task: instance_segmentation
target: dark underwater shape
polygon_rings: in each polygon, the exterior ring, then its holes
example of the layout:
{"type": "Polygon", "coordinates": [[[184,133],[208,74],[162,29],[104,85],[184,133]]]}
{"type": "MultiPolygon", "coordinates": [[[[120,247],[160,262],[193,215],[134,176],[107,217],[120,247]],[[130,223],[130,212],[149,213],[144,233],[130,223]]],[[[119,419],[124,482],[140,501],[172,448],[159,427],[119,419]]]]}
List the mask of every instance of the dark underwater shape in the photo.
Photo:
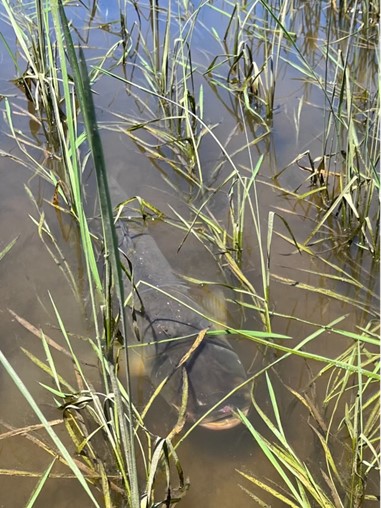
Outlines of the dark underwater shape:
{"type": "MultiPolygon", "coordinates": [[[[142,348],[146,372],[155,388],[167,377],[170,377],[161,392],[166,401],[176,408],[180,408],[183,386],[183,368],[186,369],[188,381],[188,400],[186,413],[189,420],[196,421],[223,398],[247,379],[247,374],[238,356],[224,335],[211,336],[207,334],[180,369],[178,365],[191,348],[200,332],[206,329],[213,329],[212,323],[200,315],[204,312],[190,296],[188,286],[176,275],[154,240],[145,227],[134,223],[127,228],[124,224],[117,224],[120,250],[128,260],[132,269],[134,290],[134,327],[141,341],[150,345],[142,348]],[[161,340],[179,338],[175,341],[160,343],[161,340]]],[[[234,412],[237,408],[247,414],[250,404],[250,388],[246,385],[233,394],[202,420],[201,425],[210,429],[216,430],[232,428],[241,422],[234,412]]],[[[127,294],[131,292],[131,283],[126,283],[127,294]]]]}

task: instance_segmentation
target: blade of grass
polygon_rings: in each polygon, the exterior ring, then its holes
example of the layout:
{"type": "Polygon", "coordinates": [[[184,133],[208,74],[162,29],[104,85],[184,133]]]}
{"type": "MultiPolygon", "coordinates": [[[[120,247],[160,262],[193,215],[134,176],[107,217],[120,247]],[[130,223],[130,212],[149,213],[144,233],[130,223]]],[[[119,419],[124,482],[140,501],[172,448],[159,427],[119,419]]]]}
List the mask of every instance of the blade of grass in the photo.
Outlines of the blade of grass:
{"type": "Polygon", "coordinates": [[[12,240],[12,241],[7,244],[5,248],[1,251],[0,252],[0,261],[4,258],[7,253],[12,249],[19,237],[18,235],[17,237],[12,240]]]}
{"type": "MultiPolygon", "coordinates": [[[[105,240],[105,258],[110,260],[120,314],[122,332],[126,341],[127,335],[127,330],[124,312],[124,293],[120,260],[117,239],[113,219],[113,215],[107,180],[107,175],[101,142],[97,125],[95,112],[87,69],[82,49],[80,49],[80,62],[77,60],[65,12],[61,0],[58,4],[60,18],[67,48],[68,55],[71,65],[84,120],[88,141],[96,170],[99,199],[101,208],[102,222],[105,240]]],[[[132,418],[133,413],[131,397],[129,396],[127,407],[127,426],[122,412],[120,422],[122,434],[122,441],[128,467],[131,492],[131,504],[134,508],[139,506],[139,493],[137,469],[134,447],[134,432],[132,418]]],[[[129,369],[128,349],[125,348],[126,353],[125,357],[127,389],[128,394],[131,395],[131,383],[129,369]]],[[[112,344],[106,344],[110,350],[112,344]]]]}
{"type": "Polygon", "coordinates": [[[53,459],[53,460],[44,473],[35,487],[29,499],[26,504],[26,508],[31,508],[34,506],[35,502],[36,501],[44,486],[50,475],[50,473],[57,459],[53,459]]]}

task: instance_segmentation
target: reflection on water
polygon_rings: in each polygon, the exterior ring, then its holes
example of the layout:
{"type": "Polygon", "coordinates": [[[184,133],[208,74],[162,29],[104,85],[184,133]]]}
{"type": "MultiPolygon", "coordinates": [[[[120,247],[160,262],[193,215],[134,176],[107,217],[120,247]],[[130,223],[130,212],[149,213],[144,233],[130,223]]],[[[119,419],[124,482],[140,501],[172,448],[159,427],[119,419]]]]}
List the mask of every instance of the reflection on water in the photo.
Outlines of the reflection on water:
{"type": "MultiPolygon", "coordinates": [[[[192,57],[202,70],[194,75],[195,87],[203,86],[205,120],[221,143],[222,148],[209,136],[199,136],[199,163],[185,150],[160,135],[170,127],[169,112],[163,112],[156,99],[107,77],[101,77],[94,83],[95,97],[114,203],[138,194],[172,217],[173,211],[190,221],[189,204],[200,205],[208,198],[207,210],[226,225],[232,189],[221,184],[232,170],[222,153],[225,148],[244,177],[251,163],[245,146],[251,143],[251,156],[255,162],[264,154],[258,185],[260,208],[265,232],[269,210],[283,215],[298,240],[303,241],[316,223],[317,201],[295,201],[280,189],[294,190],[305,184],[306,175],[295,165],[274,181],[271,177],[276,175],[301,153],[309,149],[313,157],[320,154],[325,121],[321,109],[325,100],[322,91],[302,79],[297,69],[280,60],[272,121],[262,123],[249,115],[244,126],[236,97],[221,85],[220,69],[211,76],[201,74],[223,47],[209,27],[219,27],[221,39],[226,28],[225,16],[211,3],[202,8],[193,36],[192,57]],[[152,123],[152,131],[126,131],[138,121],[150,121],[164,116],[168,119],[152,123]],[[193,182],[200,163],[206,190],[203,194],[193,182]],[[300,119],[295,120],[301,100],[304,105],[300,119]]],[[[49,418],[55,420],[61,415],[54,407],[51,395],[38,383],[49,380],[21,351],[21,346],[38,357],[44,356],[40,341],[19,325],[8,312],[9,308],[62,343],[49,296],[50,291],[64,322],[76,337],[88,337],[94,332],[86,317],[86,290],[75,228],[58,216],[46,202],[52,200],[52,188],[10,157],[1,157],[0,162],[0,212],[0,249],[15,237],[19,237],[14,248],[0,263],[1,348],[49,418]],[[59,255],[50,241],[48,245],[57,256],[54,260],[39,238],[37,228],[28,215],[39,221],[38,210],[24,190],[24,185],[31,189],[39,209],[43,210],[62,251],[59,255]],[[72,278],[67,277],[65,262],[72,271],[72,278]]],[[[335,244],[328,233],[319,246],[325,260],[299,252],[279,236],[274,235],[272,241],[271,270],[276,276],[271,283],[271,306],[277,314],[272,321],[273,331],[294,338],[288,345],[293,345],[316,330],[314,323],[329,323],[341,316],[347,316],[338,326],[351,331],[377,318],[378,268],[366,253],[339,249],[341,237],[337,235],[335,244]],[[338,278],[336,265],[363,285],[359,288],[343,276],[338,278]],[[325,289],[326,293],[302,290],[302,284],[325,289]],[[329,298],[329,290],[342,295],[341,299],[329,298]],[[349,298],[359,301],[355,307],[346,302],[349,298]],[[282,314],[295,316],[294,320],[281,318],[282,314]]],[[[191,489],[180,505],[188,508],[198,506],[209,508],[248,505],[253,503],[240,486],[255,491],[235,470],[279,482],[270,464],[245,428],[241,426],[224,433],[215,433],[199,428],[192,432],[178,450],[186,475],[190,477],[191,489]]],[[[322,406],[325,388],[324,379],[313,380],[323,366],[292,355],[276,365],[271,373],[285,432],[294,449],[316,475],[324,459],[317,437],[310,427],[311,414],[291,393],[288,387],[309,397],[323,419],[329,417],[322,406]]],[[[175,270],[196,278],[226,282],[215,258],[205,256],[204,247],[192,237],[177,251],[184,237],[182,231],[160,224],[152,233],[175,270]]],[[[87,46],[88,65],[94,64],[119,37],[116,4],[101,3],[91,13],[78,7],[68,9],[68,16],[73,18],[81,43],[87,46]],[[83,13],[88,21],[82,26],[83,13]]],[[[15,123],[36,148],[29,147],[45,167],[54,167],[41,125],[33,118],[36,113],[19,88],[10,84],[14,71],[9,55],[2,49],[4,73],[0,92],[9,96],[16,113],[15,123]]],[[[327,11],[322,2],[302,2],[288,30],[295,35],[301,51],[318,69],[326,64],[318,46],[325,37],[327,11]]],[[[0,439],[0,469],[40,472],[47,468],[52,458],[39,444],[23,437],[0,439]]],[[[1,433],[35,423],[32,412],[5,373],[0,373],[1,414],[0,429],[1,433]]],[[[82,490],[70,479],[52,479],[44,489],[37,506],[84,506],[82,490]]],[[[0,475],[1,506],[23,506],[38,479],[0,475]]],[[[260,260],[253,226],[248,219],[244,242],[243,265],[245,274],[255,287],[261,286],[260,260]]],[[[143,58],[131,50],[125,66],[117,65],[121,52],[121,44],[107,61],[108,67],[147,87],[143,58]]],[[[235,346],[251,376],[276,359],[278,354],[260,350],[248,341],[241,341],[235,346]]],[[[322,356],[337,357],[349,346],[345,340],[327,331],[309,344],[309,351],[322,356]]],[[[152,429],[159,434],[168,431],[175,414],[160,400],[150,414],[152,429]]],[[[249,308],[239,310],[231,303],[232,319],[245,329],[255,329],[260,326],[257,313],[249,308]]],[[[258,405],[271,416],[272,412],[264,375],[255,379],[253,394],[258,405]]],[[[264,64],[265,44],[247,21],[245,29],[251,48],[260,65],[264,64]]],[[[373,52],[363,47],[360,57],[353,62],[354,70],[366,82],[365,73],[371,72],[373,52]]],[[[98,383],[96,363],[83,340],[77,339],[76,349],[83,362],[89,362],[89,376],[98,383]]],[[[3,135],[0,148],[6,153],[25,159],[12,139],[3,135]]],[[[134,25],[145,22],[128,3],[130,43],[134,41],[134,25]]],[[[268,430],[254,410],[248,416],[258,431],[270,438],[268,430]]],[[[74,375],[70,362],[60,358],[62,373],[70,383],[74,375]]],[[[331,25],[334,37],[339,40],[347,27],[342,19],[331,25]]],[[[88,196],[94,196],[92,169],[87,168],[84,175],[88,196]]],[[[337,435],[334,448],[345,465],[342,436],[337,435]]],[[[263,25],[270,22],[265,11],[258,7],[252,11],[263,25]]],[[[299,61],[289,45],[281,53],[295,63],[299,61]]],[[[275,507],[285,505],[260,492],[260,497],[275,507]]],[[[13,38],[3,20],[0,27],[12,45],[13,38]]],[[[162,35],[166,12],[163,7],[158,25],[162,35]]],[[[43,440],[47,437],[39,430],[33,435],[43,440]]],[[[2,119],[2,133],[10,131],[2,119]]],[[[57,475],[64,470],[58,466],[52,471],[57,475]]],[[[174,21],[173,38],[179,34],[174,21]]],[[[183,14],[188,20],[194,10],[183,14]]],[[[147,44],[153,44],[148,34],[147,44]]]]}

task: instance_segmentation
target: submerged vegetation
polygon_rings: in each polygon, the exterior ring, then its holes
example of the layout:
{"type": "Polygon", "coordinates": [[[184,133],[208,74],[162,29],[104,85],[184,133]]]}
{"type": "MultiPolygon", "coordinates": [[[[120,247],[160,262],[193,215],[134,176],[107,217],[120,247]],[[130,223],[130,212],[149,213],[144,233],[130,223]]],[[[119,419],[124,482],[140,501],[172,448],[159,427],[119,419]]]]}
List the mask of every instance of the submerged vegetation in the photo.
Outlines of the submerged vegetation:
{"type": "MultiPolygon", "coordinates": [[[[62,339],[58,341],[12,309],[11,316],[42,343],[40,358],[26,346],[21,350],[41,372],[40,384],[49,392],[63,419],[49,419],[3,350],[0,361],[32,409],[39,423],[17,429],[7,424],[2,440],[21,434],[53,459],[40,475],[26,505],[33,506],[51,478],[76,478],[92,506],[153,507],[187,503],[188,464],[181,459],[181,451],[202,418],[190,425],[185,423],[186,395],[175,419],[161,422],[160,434],[151,428],[150,416],[162,385],[141,403],[135,400],[131,373],[135,346],[125,315],[134,310],[130,295],[124,294],[124,277],[115,229],[115,219],[139,214],[151,229],[156,223],[179,240],[175,248],[182,253],[193,240],[210,257],[219,279],[187,274],[187,285],[210,290],[209,299],[221,289],[228,308],[223,317],[207,312],[215,327],[196,339],[219,332],[239,338],[252,362],[247,364],[252,407],[248,415],[238,412],[251,445],[270,465],[265,476],[250,462],[236,468],[233,481],[259,506],[344,507],[373,506],[377,501],[379,461],[379,323],[377,277],[379,270],[379,131],[378,32],[380,11],[376,1],[304,2],[274,1],[180,3],[95,2],[78,5],[52,0],[29,2],[2,0],[2,44],[14,67],[12,75],[18,94],[3,94],[3,113],[12,150],[2,149],[2,155],[32,172],[26,191],[34,207],[33,226],[71,287],[74,300],[92,326],[85,339],[77,337],[66,323],[51,287],[48,299],[62,339]],[[111,138],[120,140],[127,153],[122,165],[122,190],[115,168],[108,166],[111,138]],[[298,436],[286,425],[288,416],[283,399],[298,409],[298,436]],[[143,190],[149,177],[163,185],[156,193],[134,195],[136,179],[143,190]],[[66,233],[79,250],[80,278],[67,252],[66,233]],[[45,184],[45,199],[36,196],[35,179],[45,184]],[[44,427],[52,443],[33,434],[44,427]],[[72,472],[56,473],[56,463],[63,463],[72,472]],[[128,159],[133,147],[143,167],[128,159]],[[290,93],[283,81],[298,82],[290,93]],[[299,444],[306,440],[314,441],[310,450],[299,444]],[[37,133],[25,126],[27,121],[38,126],[37,133]],[[295,381],[292,370],[299,369],[301,379],[295,381]],[[284,135],[288,148],[278,149],[284,135]],[[295,293],[306,303],[300,308],[295,293]],[[67,432],[55,431],[63,423],[67,432]]],[[[0,247],[0,267],[18,247],[17,238],[0,247]]],[[[2,465],[1,475],[34,476],[2,465]]]]}

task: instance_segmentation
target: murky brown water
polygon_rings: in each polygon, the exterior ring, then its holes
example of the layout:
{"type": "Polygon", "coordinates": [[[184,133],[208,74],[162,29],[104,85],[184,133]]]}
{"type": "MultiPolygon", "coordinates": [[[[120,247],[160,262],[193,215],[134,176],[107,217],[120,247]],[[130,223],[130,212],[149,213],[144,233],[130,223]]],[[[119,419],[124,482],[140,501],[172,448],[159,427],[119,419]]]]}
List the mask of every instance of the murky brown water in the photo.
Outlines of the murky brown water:
{"type": "MultiPolygon", "coordinates": [[[[9,313],[11,309],[59,342],[63,344],[49,296],[51,294],[66,326],[75,336],[76,350],[96,383],[97,369],[88,347],[80,338],[94,333],[85,313],[87,295],[83,292],[77,300],[66,275],[62,258],[56,263],[41,241],[31,216],[38,220],[37,209],[24,189],[26,185],[46,215],[49,225],[76,280],[83,278],[74,229],[67,221],[63,230],[56,214],[47,203],[52,197],[52,187],[9,156],[0,157],[0,250],[18,235],[16,246],[0,263],[0,291],[1,349],[29,389],[48,419],[60,419],[51,396],[39,383],[50,381],[26,356],[21,347],[44,359],[44,353],[40,341],[18,324],[9,313]]],[[[320,155],[323,126],[322,94],[310,85],[301,83],[297,70],[281,62],[275,100],[275,113],[270,133],[265,140],[252,148],[254,165],[262,153],[264,157],[257,184],[264,236],[269,210],[284,216],[298,241],[306,238],[315,224],[316,207],[286,196],[280,187],[294,190],[305,181],[306,174],[294,165],[277,180],[271,178],[306,149],[314,156],[320,155]],[[306,101],[297,132],[294,119],[301,98],[306,101]]],[[[282,284],[274,278],[271,283],[271,307],[277,313],[272,322],[274,332],[289,335],[297,343],[317,328],[302,321],[327,324],[341,316],[347,316],[337,327],[352,331],[377,317],[377,300],[343,282],[326,276],[337,273],[318,257],[297,253],[291,244],[274,234],[272,243],[271,270],[275,275],[294,280],[293,284],[282,284]],[[300,288],[297,282],[328,289],[363,302],[362,309],[340,300],[300,288]],[[279,314],[292,315],[301,320],[284,319],[279,314]]],[[[173,217],[172,209],[189,219],[189,203],[198,193],[168,165],[148,156],[116,126],[126,126],[117,116],[140,119],[140,104],[126,92],[124,86],[111,78],[102,77],[93,85],[114,203],[137,194],[173,217]]],[[[207,508],[257,505],[238,485],[243,485],[274,506],[280,506],[240,476],[237,469],[278,483],[278,476],[246,429],[242,426],[229,431],[214,433],[198,427],[177,449],[184,469],[191,482],[190,490],[179,506],[207,508]]],[[[308,412],[284,386],[309,394],[324,415],[321,405],[325,387],[322,381],[306,388],[323,365],[290,356],[276,365],[271,377],[276,393],[285,432],[294,449],[316,475],[325,459],[315,434],[310,429],[308,412]]],[[[0,439],[0,508],[25,506],[38,477],[10,476],[3,470],[27,471],[38,474],[46,469],[52,457],[37,444],[19,436],[0,439]]],[[[218,124],[213,132],[230,154],[245,145],[245,135],[241,122],[234,112],[235,99],[222,89],[214,87],[198,72],[195,82],[204,86],[205,106],[204,119],[207,124],[218,124]]],[[[152,233],[165,254],[176,269],[194,277],[221,280],[218,266],[197,241],[190,239],[178,254],[177,248],[183,237],[179,230],[161,224],[152,228],[152,233]]],[[[24,113],[31,109],[21,91],[9,81],[16,75],[6,49],[1,46],[2,74],[0,93],[8,97],[17,116],[14,123],[40,149],[46,144],[42,131],[24,113]]],[[[367,253],[359,254],[357,248],[333,250],[333,244],[327,241],[319,247],[325,259],[347,270],[367,288],[378,294],[378,267],[367,253]]],[[[32,411],[4,371],[0,371],[0,432],[37,423],[32,411]]],[[[35,505],[39,507],[91,506],[76,481],[51,478],[35,505]]],[[[89,30],[86,23],[81,33],[87,38],[89,65],[96,63],[92,58],[105,52],[117,38],[97,26],[118,18],[117,10],[102,2],[89,30]]],[[[193,57],[201,66],[210,63],[211,57],[222,49],[211,36],[206,26],[225,26],[224,17],[206,6],[194,35],[193,57]]],[[[210,137],[204,137],[200,147],[200,157],[206,184],[216,188],[232,170],[226,164],[215,174],[216,161],[221,159],[221,150],[210,137]]],[[[258,289],[261,281],[257,243],[252,224],[248,223],[245,233],[243,272],[258,289]]],[[[307,347],[310,352],[335,358],[349,346],[345,340],[326,332],[307,347]]],[[[241,340],[236,347],[251,374],[275,359],[270,353],[258,356],[258,347],[241,340]]],[[[225,222],[228,214],[228,188],[222,188],[210,202],[210,209],[216,217],[225,222]]],[[[173,415],[163,402],[152,414],[153,431],[167,431],[173,415]]],[[[10,129],[1,118],[1,148],[3,153],[26,160],[8,134],[10,129]]],[[[256,379],[255,396],[260,406],[271,416],[271,409],[264,377],[256,379]]],[[[244,176],[249,176],[247,151],[243,150],[233,158],[244,176]]],[[[247,310],[242,328],[259,328],[258,316],[247,310]]],[[[73,382],[73,371],[70,362],[60,358],[61,373],[73,382]]],[[[254,411],[248,416],[256,429],[268,436],[268,431],[254,411]]],[[[0,29],[14,50],[14,37],[3,19],[0,29]]],[[[70,11],[78,28],[82,26],[83,11],[79,7],[70,11]]],[[[344,455],[342,442],[338,440],[335,448],[339,464],[344,455]]],[[[252,130],[248,136],[258,135],[264,130],[247,119],[252,130]]],[[[306,20],[301,16],[298,36],[303,37],[306,20]]],[[[29,148],[42,163],[45,153],[29,148]]],[[[372,479],[368,491],[374,494],[378,488],[372,479]]],[[[275,230],[288,234],[279,220],[275,230]]],[[[43,431],[35,431],[36,438],[47,439],[43,431]]],[[[233,320],[243,320],[236,308],[233,320]]],[[[152,107],[154,99],[141,96],[152,107]]],[[[92,192],[91,173],[87,189],[92,192]]],[[[54,473],[63,472],[56,466],[54,473]]],[[[59,434],[65,439],[63,428],[59,434]]]]}

